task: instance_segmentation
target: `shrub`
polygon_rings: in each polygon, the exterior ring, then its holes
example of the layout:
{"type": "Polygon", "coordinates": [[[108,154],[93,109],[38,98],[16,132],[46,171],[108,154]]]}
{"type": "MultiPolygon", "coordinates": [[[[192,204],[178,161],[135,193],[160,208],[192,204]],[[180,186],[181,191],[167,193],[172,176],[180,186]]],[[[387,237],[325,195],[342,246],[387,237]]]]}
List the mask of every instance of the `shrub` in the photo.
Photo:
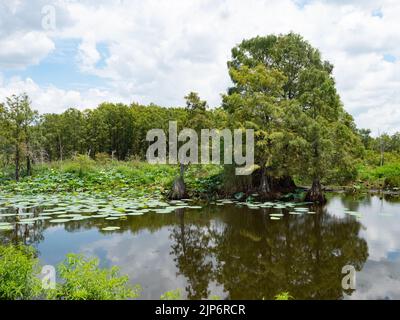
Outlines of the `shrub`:
{"type": "Polygon", "coordinates": [[[276,300],[290,300],[294,298],[288,293],[290,292],[282,292],[278,294],[273,298],[276,300]]]}
{"type": "Polygon", "coordinates": [[[400,176],[392,176],[385,178],[384,184],[385,186],[385,188],[399,188],[400,186],[400,176]]]}
{"type": "Polygon", "coordinates": [[[163,300],[181,300],[181,290],[179,289],[174,290],[168,291],[161,295],[160,299],[163,300]]]}
{"type": "Polygon", "coordinates": [[[96,153],[95,157],[95,161],[101,164],[106,164],[110,162],[111,160],[111,158],[109,154],[105,152],[99,152],[101,153],[96,153]]]}
{"type": "Polygon", "coordinates": [[[62,171],[69,173],[73,173],[78,175],[78,176],[82,178],[83,177],[88,173],[94,171],[95,161],[90,158],[89,156],[85,155],[78,155],[73,157],[73,159],[62,164],[62,171]]]}
{"type": "Polygon", "coordinates": [[[41,287],[41,283],[38,277],[37,277],[40,271],[38,261],[35,256],[35,250],[30,247],[20,245],[16,246],[9,245],[5,246],[0,246],[0,300],[9,300],[32,299],[40,295],[41,287]]]}
{"type": "Polygon", "coordinates": [[[56,289],[49,291],[48,299],[75,300],[118,300],[132,298],[137,298],[139,295],[139,285],[133,288],[127,287],[128,277],[119,275],[119,268],[114,266],[109,269],[99,269],[99,260],[95,258],[87,258],[82,255],[74,254],[68,254],[63,262],[57,267],[61,283],[57,284],[56,289]]]}

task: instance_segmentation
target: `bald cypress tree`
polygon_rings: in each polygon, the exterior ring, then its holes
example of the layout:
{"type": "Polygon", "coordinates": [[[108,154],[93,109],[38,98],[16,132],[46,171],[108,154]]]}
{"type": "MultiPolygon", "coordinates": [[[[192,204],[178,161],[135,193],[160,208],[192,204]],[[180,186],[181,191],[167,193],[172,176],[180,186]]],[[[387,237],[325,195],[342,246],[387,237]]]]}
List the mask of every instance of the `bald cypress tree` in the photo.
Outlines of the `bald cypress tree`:
{"type": "Polygon", "coordinates": [[[258,161],[262,175],[260,189],[264,192],[265,180],[264,174],[282,177],[296,175],[310,179],[313,185],[305,198],[314,202],[326,202],[322,190],[321,181],[331,175],[333,171],[343,171],[347,176],[352,170],[352,156],[360,150],[360,141],[357,135],[353,119],[344,109],[337,92],[332,74],[333,66],[328,62],[322,60],[320,53],[299,35],[292,33],[286,35],[259,37],[246,40],[232,49],[232,59],[227,63],[233,84],[224,98],[225,109],[233,116],[240,114],[246,109],[257,124],[259,139],[256,145],[256,152],[260,157],[258,161]],[[264,86],[268,74],[268,85],[264,86]]]}

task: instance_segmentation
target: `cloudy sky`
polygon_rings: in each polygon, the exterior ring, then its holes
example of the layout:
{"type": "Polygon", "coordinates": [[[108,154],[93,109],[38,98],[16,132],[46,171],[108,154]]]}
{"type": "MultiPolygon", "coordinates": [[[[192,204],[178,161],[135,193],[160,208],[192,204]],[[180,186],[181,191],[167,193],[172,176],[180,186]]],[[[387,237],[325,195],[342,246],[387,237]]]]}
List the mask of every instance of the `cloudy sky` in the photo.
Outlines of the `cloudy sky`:
{"type": "Polygon", "coordinates": [[[319,48],[325,58],[335,65],[334,73],[338,89],[347,110],[354,116],[359,127],[370,127],[375,133],[400,131],[400,12],[400,1],[396,0],[232,0],[107,0],[0,0],[0,101],[10,94],[26,91],[30,96],[35,108],[42,112],[60,112],[69,107],[92,108],[103,101],[153,103],[168,106],[183,105],[183,97],[190,91],[196,91],[213,106],[219,106],[220,95],[230,85],[225,62],[230,58],[230,49],[243,39],[261,35],[285,33],[292,31],[302,34],[312,45],[319,48]]]}

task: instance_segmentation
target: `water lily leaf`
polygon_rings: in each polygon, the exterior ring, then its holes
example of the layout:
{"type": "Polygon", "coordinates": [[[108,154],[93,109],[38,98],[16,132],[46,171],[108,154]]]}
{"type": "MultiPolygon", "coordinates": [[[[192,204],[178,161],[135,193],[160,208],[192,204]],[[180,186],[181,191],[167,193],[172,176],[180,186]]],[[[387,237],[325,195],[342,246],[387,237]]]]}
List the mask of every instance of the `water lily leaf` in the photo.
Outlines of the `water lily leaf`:
{"type": "Polygon", "coordinates": [[[273,217],[282,217],[285,215],[281,213],[271,213],[270,216],[273,217]]]}
{"type": "Polygon", "coordinates": [[[110,226],[108,227],[103,228],[100,230],[105,231],[111,231],[118,230],[121,228],[116,226],[114,227],[110,226]]]}
{"type": "Polygon", "coordinates": [[[0,225],[0,230],[13,230],[14,228],[14,227],[10,225],[11,226],[4,225],[0,225]]]}
{"type": "Polygon", "coordinates": [[[63,223],[71,221],[71,219],[53,219],[48,222],[52,223],[63,223]]]}

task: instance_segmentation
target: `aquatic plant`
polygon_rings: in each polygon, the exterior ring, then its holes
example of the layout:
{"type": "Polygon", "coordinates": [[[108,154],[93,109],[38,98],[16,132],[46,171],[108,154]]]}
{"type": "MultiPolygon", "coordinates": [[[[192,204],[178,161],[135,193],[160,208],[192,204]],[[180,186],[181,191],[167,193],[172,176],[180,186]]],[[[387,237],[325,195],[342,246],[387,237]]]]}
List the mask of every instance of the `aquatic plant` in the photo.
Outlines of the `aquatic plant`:
{"type": "Polygon", "coordinates": [[[31,299],[35,298],[39,295],[41,290],[40,281],[37,277],[39,273],[39,263],[37,258],[36,260],[35,250],[30,247],[19,245],[8,245],[4,246],[0,245],[0,300],[12,300],[31,299]]]}
{"type": "Polygon", "coordinates": [[[57,267],[61,283],[57,284],[56,289],[49,291],[47,296],[49,299],[72,300],[117,300],[135,298],[139,297],[140,287],[137,285],[132,288],[128,286],[128,276],[120,276],[118,267],[114,266],[109,269],[103,269],[99,268],[99,260],[96,258],[88,258],[82,255],[76,254],[68,254],[63,262],[57,267]]]}

